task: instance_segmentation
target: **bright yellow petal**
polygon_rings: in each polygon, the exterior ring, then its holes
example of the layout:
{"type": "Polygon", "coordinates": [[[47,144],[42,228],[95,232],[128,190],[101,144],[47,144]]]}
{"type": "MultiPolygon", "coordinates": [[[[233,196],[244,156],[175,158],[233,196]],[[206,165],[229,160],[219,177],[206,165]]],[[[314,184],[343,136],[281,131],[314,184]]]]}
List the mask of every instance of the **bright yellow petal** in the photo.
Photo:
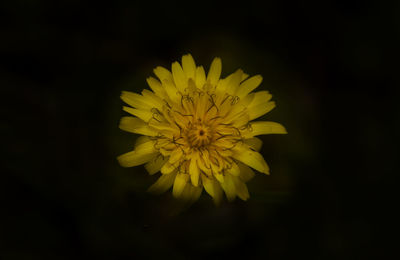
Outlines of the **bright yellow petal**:
{"type": "Polygon", "coordinates": [[[284,126],[278,123],[269,121],[260,121],[256,122],[252,122],[250,128],[242,134],[246,138],[248,138],[254,136],[260,135],[273,134],[287,134],[287,132],[284,126]]]}
{"type": "Polygon", "coordinates": [[[269,168],[263,157],[260,153],[253,151],[249,149],[243,145],[237,145],[233,150],[233,158],[234,158],[253,168],[260,172],[262,172],[266,174],[269,174],[269,168]]]}
{"type": "Polygon", "coordinates": [[[229,82],[226,91],[230,94],[232,95],[235,94],[238,88],[242,78],[243,72],[241,69],[239,69],[234,73],[233,73],[229,80],[229,82]]]}
{"type": "Polygon", "coordinates": [[[252,93],[249,95],[254,95],[254,97],[249,105],[249,106],[253,106],[253,107],[258,105],[261,104],[268,102],[270,99],[271,101],[272,95],[267,91],[260,91],[252,93]]]}
{"type": "Polygon", "coordinates": [[[243,72],[241,80],[242,82],[248,78],[249,76],[249,75],[243,72]]]}
{"type": "MultiPolygon", "coordinates": [[[[152,92],[150,90],[144,89],[142,92],[142,96],[146,103],[150,105],[152,108],[154,107],[160,110],[162,110],[163,107],[165,103],[165,101],[163,101],[163,99],[156,95],[152,92]]],[[[162,97],[165,98],[165,96],[162,97]]]]}
{"type": "Polygon", "coordinates": [[[156,194],[160,194],[168,190],[173,184],[175,179],[176,173],[175,171],[174,173],[173,173],[166,175],[161,175],[161,176],[153,185],[149,187],[148,192],[154,193],[156,194]]]}
{"type": "Polygon", "coordinates": [[[262,142],[259,138],[255,137],[247,139],[246,140],[245,138],[244,143],[250,146],[253,150],[258,151],[260,150],[262,146],[262,142]]]}
{"type": "Polygon", "coordinates": [[[163,155],[157,154],[152,160],[145,164],[145,169],[147,170],[150,175],[152,175],[156,173],[161,170],[162,166],[166,163],[168,158],[161,156],[163,155]]]}
{"type": "Polygon", "coordinates": [[[150,127],[142,120],[138,118],[132,117],[122,117],[120,121],[119,128],[125,131],[138,134],[149,136],[156,136],[158,132],[154,129],[150,127]]]}
{"type": "Polygon", "coordinates": [[[146,80],[149,86],[154,93],[158,96],[162,98],[164,98],[166,95],[165,91],[161,83],[161,82],[156,79],[152,77],[148,77],[146,80]]]}
{"type": "Polygon", "coordinates": [[[199,182],[200,171],[197,164],[197,159],[193,158],[192,158],[189,165],[189,172],[191,180],[191,183],[196,187],[198,186],[199,182]]]}
{"type": "Polygon", "coordinates": [[[121,166],[126,167],[131,167],[139,165],[146,163],[152,159],[158,152],[154,147],[154,142],[150,141],[152,142],[148,142],[138,145],[135,150],[121,155],[117,157],[118,160],[121,166]]]}
{"type": "Polygon", "coordinates": [[[187,77],[188,78],[190,78],[195,79],[196,65],[194,60],[190,53],[182,57],[182,66],[183,70],[187,77]]]}
{"type": "Polygon", "coordinates": [[[242,83],[240,85],[236,93],[237,97],[238,95],[240,99],[241,98],[245,96],[255,89],[261,84],[262,80],[262,76],[261,75],[257,75],[248,79],[242,83]]]}
{"type": "Polygon", "coordinates": [[[176,177],[175,178],[173,189],[173,196],[176,198],[180,198],[185,187],[187,183],[189,176],[190,175],[186,174],[178,173],[176,177]]]}
{"type": "Polygon", "coordinates": [[[221,59],[217,57],[216,59],[215,57],[211,64],[207,77],[207,81],[214,85],[217,84],[218,81],[220,77],[222,69],[222,64],[221,59]]]}
{"type": "Polygon", "coordinates": [[[235,162],[233,162],[231,163],[231,167],[228,171],[231,175],[235,176],[239,176],[240,174],[240,170],[238,166],[235,162]]]}
{"type": "Polygon", "coordinates": [[[267,113],[272,110],[275,106],[275,102],[273,101],[269,101],[271,102],[267,102],[259,104],[255,106],[249,106],[248,109],[249,120],[252,120],[257,118],[267,113]]]}
{"type": "Polygon", "coordinates": [[[124,105],[123,110],[137,117],[146,122],[148,122],[153,116],[153,112],[152,112],[148,110],[137,109],[125,106],[124,105]]]}
{"type": "Polygon", "coordinates": [[[198,156],[197,163],[198,167],[199,165],[200,170],[207,174],[208,175],[212,175],[211,167],[210,164],[209,160],[204,158],[204,153],[203,156],[199,157],[198,156]]]}
{"type": "Polygon", "coordinates": [[[206,82],[206,77],[204,68],[202,66],[198,66],[196,70],[196,76],[195,85],[199,88],[201,89],[206,82]]]}
{"type": "Polygon", "coordinates": [[[249,120],[252,120],[261,116],[273,109],[275,106],[275,102],[267,102],[271,99],[272,95],[267,91],[261,91],[250,94],[250,95],[254,96],[251,101],[247,107],[249,116],[249,120]]]}
{"type": "Polygon", "coordinates": [[[221,173],[223,172],[216,172],[215,171],[214,176],[219,183],[223,183],[225,178],[225,176],[221,173]]]}
{"type": "Polygon", "coordinates": [[[169,163],[174,164],[179,161],[184,154],[183,153],[182,149],[176,148],[178,149],[176,149],[171,152],[170,157],[168,161],[169,163]]]}
{"type": "Polygon", "coordinates": [[[145,143],[152,141],[148,136],[141,136],[137,138],[134,145],[134,149],[137,149],[137,147],[145,143]]]}
{"type": "Polygon", "coordinates": [[[153,70],[154,74],[158,77],[161,82],[163,82],[165,80],[173,80],[171,72],[167,69],[163,67],[159,66],[153,70]]]}
{"type": "Polygon", "coordinates": [[[218,95],[219,96],[223,97],[227,91],[229,80],[231,78],[228,78],[229,76],[227,78],[221,79],[219,80],[216,88],[216,92],[218,95]]]}
{"type": "Polygon", "coordinates": [[[181,101],[181,95],[179,95],[179,91],[175,86],[173,82],[169,80],[164,80],[163,83],[164,88],[165,86],[165,90],[168,96],[173,102],[178,103],[181,101]]]}
{"type": "Polygon", "coordinates": [[[188,80],[181,66],[178,62],[174,62],[172,65],[172,73],[176,88],[182,93],[184,93],[185,88],[187,88],[188,80]]]}
{"type": "Polygon", "coordinates": [[[175,169],[176,171],[176,169],[175,165],[168,162],[166,163],[162,166],[160,170],[162,174],[169,174],[173,172],[175,169]]]}
{"type": "Polygon", "coordinates": [[[142,109],[151,109],[152,105],[148,103],[144,97],[138,94],[126,91],[122,91],[121,95],[121,99],[126,103],[135,108],[142,109]]]}

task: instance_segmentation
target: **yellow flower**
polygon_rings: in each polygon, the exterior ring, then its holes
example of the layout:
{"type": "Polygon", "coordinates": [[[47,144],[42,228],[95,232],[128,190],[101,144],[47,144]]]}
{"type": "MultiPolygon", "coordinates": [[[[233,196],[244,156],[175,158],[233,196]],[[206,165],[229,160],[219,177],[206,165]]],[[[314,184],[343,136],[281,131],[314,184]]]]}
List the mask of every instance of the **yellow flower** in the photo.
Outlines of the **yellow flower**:
{"type": "Polygon", "coordinates": [[[203,189],[213,198],[216,204],[220,203],[224,192],[230,202],[236,197],[247,201],[249,195],[246,183],[255,175],[251,168],[269,175],[269,167],[259,152],[263,142],[255,136],[266,134],[287,134],[285,128],[278,123],[266,121],[251,122],[255,119],[267,113],[275,107],[275,103],[269,99],[273,96],[267,91],[251,92],[260,85],[262,78],[259,74],[249,78],[241,69],[223,79],[220,77],[222,65],[220,58],[215,58],[206,77],[203,66],[197,66],[190,54],[182,56],[182,66],[177,61],[172,64],[171,72],[163,67],[155,67],[154,72],[158,79],[149,76],[147,82],[152,91],[145,89],[139,94],[122,91],[121,99],[131,107],[126,106],[122,109],[135,117],[123,117],[120,122],[120,129],[142,135],[136,142],[134,150],[118,157],[119,164],[124,167],[131,167],[143,164],[150,175],[161,171],[161,177],[149,188],[149,192],[162,193],[173,187],[172,193],[174,197],[193,202],[199,198],[203,189]]]}

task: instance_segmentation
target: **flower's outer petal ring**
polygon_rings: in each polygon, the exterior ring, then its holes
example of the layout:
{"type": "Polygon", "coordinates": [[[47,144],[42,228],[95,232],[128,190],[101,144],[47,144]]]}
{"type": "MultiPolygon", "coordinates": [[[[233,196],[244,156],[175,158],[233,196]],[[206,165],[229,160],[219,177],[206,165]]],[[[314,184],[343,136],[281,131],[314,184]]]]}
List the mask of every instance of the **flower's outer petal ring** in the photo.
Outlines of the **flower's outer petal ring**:
{"type": "Polygon", "coordinates": [[[142,120],[138,118],[125,116],[127,117],[122,117],[120,121],[119,128],[125,131],[133,133],[138,134],[149,136],[155,136],[159,133],[156,130],[150,127],[142,120]]]}
{"type": "Polygon", "coordinates": [[[247,148],[242,145],[243,146],[236,146],[233,150],[234,152],[232,157],[240,161],[258,171],[267,174],[269,174],[269,168],[262,155],[259,153],[247,148]]]}
{"type": "Polygon", "coordinates": [[[169,189],[173,184],[175,179],[176,173],[176,171],[172,173],[167,175],[161,175],[161,176],[153,185],[149,187],[148,192],[156,194],[160,194],[163,193],[169,189]]]}
{"type": "Polygon", "coordinates": [[[222,64],[221,59],[217,57],[216,59],[215,57],[211,64],[207,77],[207,80],[210,84],[215,85],[218,83],[221,74],[222,68],[222,64]]]}
{"type": "Polygon", "coordinates": [[[163,157],[161,154],[157,154],[152,160],[145,164],[145,169],[150,173],[148,174],[152,175],[156,173],[161,170],[162,166],[166,163],[168,159],[167,157],[163,157]]]}
{"type": "Polygon", "coordinates": [[[243,137],[248,138],[250,138],[254,136],[270,134],[287,134],[287,132],[284,126],[278,123],[269,121],[259,121],[257,122],[252,122],[250,127],[247,131],[243,133],[243,137]]]}

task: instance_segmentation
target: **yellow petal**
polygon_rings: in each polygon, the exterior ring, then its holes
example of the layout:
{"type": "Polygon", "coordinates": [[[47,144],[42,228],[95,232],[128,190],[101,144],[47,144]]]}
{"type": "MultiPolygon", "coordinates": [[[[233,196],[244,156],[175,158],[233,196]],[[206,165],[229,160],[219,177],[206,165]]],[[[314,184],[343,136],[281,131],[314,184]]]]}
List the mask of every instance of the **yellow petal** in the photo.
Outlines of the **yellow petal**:
{"type": "Polygon", "coordinates": [[[231,167],[228,171],[231,175],[238,176],[239,176],[240,172],[240,170],[238,166],[235,162],[233,162],[231,163],[231,167]]]}
{"type": "Polygon", "coordinates": [[[253,101],[256,95],[254,94],[256,93],[251,93],[241,98],[240,99],[240,100],[238,104],[240,106],[245,107],[247,108],[253,101]]]}
{"type": "Polygon", "coordinates": [[[137,147],[145,143],[152,141],[148,136],[141,136],[137,138],[134,145],[134,148],[137,149],[137,147]]]}
{"type": "Polygon", "coordinates": [[[248,109],[249,120],[252,120],[257,118],[267,113],[272,110],[275,106],[275,102],[273,101],[269,101],[271,102],[267,102],[259,104],[255,106],[249,106],[248,109]]]}
{"type": "Polygon", "coordinates": [[[216,172],[215,171],[214,176],[218,181],[218,182],[223,183],[225,178],[225,176],[220,172],[216,172]]]}
{"type": "Polygon", "coordinates": [[[253,150],[258,151],[260,150],[262,146],[262,141],[258,138],[254,137],[252,138],[246,139],[245,138],[244,143],[250,146],[253,150]]]}
{"type": "Polygon", "coordinates": [[[173,150],[170,155],[170,157],[168,161],[170,162],[168,163],[174,164],[179,161],[182,157],[183,156],[183,152],[182,149],[176,148],[178,149],[173,150]]]}
{"type": "Polygon", "coordinates": [[[175,171],[174,173],[173,173],[166,175],[161,175],[161,176],[153,185],[149,187],[148,192],[154,193],[156,194],[160,194],[168,190],[173,184],[175,179],[176,173],[175,171]]]}
{"type": "Polygon", "coordinates": [[[222,183],[220,183],[223,190],[224,190],[227,197],[228,201],[232,201],[235,199],[236,195],[236,188],[233,181],[232,176],[229,174],[228,173],[225,177],[225,181],[222,183]]]}
{"type": "Polygon", "coordinates": [[[226,93],[228,91],[226,91],[228,87],[229,80],[232,75],[228,76],[228,77],[224,79],[220,79],[218,82],[216,90],[217,95],[223,97],[226,93]]]}
{"type": "Polygon", "coordinates": [[[145,88],[142,92],[142,96],[146,103],[148,103],[152,108],[154,107],[160,110],[162,110],[163,107],[165,103],[163,100],[163,99],[156,95],[152,92],[146,89],[145,88]]]}
{"type": "MultiPolygon", "coordinates": [[[[203,188],[202,186],[196,187],[195,187],[191,185],[190,184],[191,190],[191,195],[190,202],[192,203],[198,200],[202,192],[203,188]]],[[[187,186],[189,186],[188,184],[187,186]]]]}
{"type": "Polygon", "coordinates": [[[268,102],[270,99],[271,101],[272,95],[267,91],[257,91],[259,92],[252,93],[249,95],[254,95],[250,104],[248,105],[251,106],[256,106],[260,104],[268,102]]]}
{"type": "Polygon", "coordinates": [[[242,83],[240,85],[237,91],[236,95],[240,98],[244,97],[260,85],[262,81],[262,77],[261,75],[257,75],[248,79],[242,83]]]}
{"type": "Polygon", "coordinates": [[[201,89],[206,82],[206,77],[204,68],[202,66],[198,66],[196,70],[196,76],[195,85],[199,88],[201,89]]]}
{"type": "Polygon", "coordinates": [[[131,167],[143,164],[151,160],[158,152],[154,147],[154,143],[155,142],[151,141],[139,145],[134,149],[136,150],[121,155],[117,157],[118,160],[121,166],[126,167],[131,167]]]}
{"type": "Polygon", "coordinates": [[[158,172],[167,161],[168,158],[161,156],[163,155],[157,154],[152,160],[145,164],[145,168],[148,172],[151,176],[152,175],[158,172]]]}
{"type": "Polygon", "coordinates": [[[254,171],[251,168],[246,165],[242,163],[238,163],[238,165],[240,169],[240,178],[243,182],[247,182],[253,178],[255,174],[254,175],[254,171]]]}
{"type": "Polygon", "coordinates": [[[164,98],[166,94],[164,88],[162,86],[161,82],[156,79],[152,77],[148,77],[146,80],[149,86],[154,93],[158,96],[162,98],[164,98]]]}
{"type": "Polygon", "coordinates": [[[216,85],[220,77],[222,69],[222,64],[221,59],[217,57],[216,59],[215,57],[211,64],[207,77],[207,81],[211,83],[212,85],[216,85]]]}
{"type": "Polygon", "coordinates": [[[149,136],[156,136],[158,132],[154,129],[150,127],[142,120],[138,118],[132,117],[122,117],[120,121],[119,128],[125,131],[138,134],[149,136]]]}
{"type": "Polygon", "coordinates": [[[166,163],[162,166],[160,170],[162,174],[169,174],[173,172],[175,169],[176,171],[176,169],[175,165],[168,162],[166,163]]]}
{"type": "Polygon", "coordinates": [[[178,103],[180,102],[181,98],[180,94],[179,96],[179,91],[175,86],[173,82],[169,80],[164,80],[163,83],[164,88],[165,86],[165,90],[168,96],[173,102],[178,103]]]}
{"type": "Polygon", "coordinates": [[[172,65],[172,73],[176,88],[182,93],[184,93],[185,88],[187,88],[188,80],[181,66],[178,62],[174,62],[172,65]]]}
{"type": "Polygon", "coordinates": [[[229,80],[229,82],[226,90],[227,90],[228,93],[232,95],[235,94],[238,88],[242,78],[243,72],[241,69],[239,69],[234,73],[233,73],[229,80]]]}
{"type": "Polygon", "coordinates": [[[196,187],[198,186],[199,182],[200,171],[197,165],[197,160],[194,158],[192,158],[189,165],[189,172],[191,180],[191,183],[196,187]]]}
{"type": "Polygon", "coordinates": [[[189,177],[188,174],[185,174],[179,173],[175,178],[173,189],[173,195],[176,199],[177,198],[181,197],[183,191],[187,183],[189,177]]]}
{"type": "Polygon", "coordinates": [[[237,145],[233,150],[233,158],[234,158],[246,164],[256,170],[264,173],[269,174],[269,168],[263,157],[260,153],[253,151],[247,148],[243,145],[237,145]]]}
{"type": "Polygon", "coordinates": [[[249,76],[249,75],[243,72],[241,80],[242,82],[248,78],[249,76]]]}
{"type": "Polygon", "coordinates": [[[232,176],[232,178],[236,191],[237,196],[241,199],[245,201],[250,197],[246,184],[241,181],[238,177],[234,176],[232,176]]]}
{"type": "Polygon", "coordinates": [[[185,201],[186,202],[190,201],[192,196],[192,188],[193,186],[189,183],[187,183],[183,189],[182,193],[176,198],[178,198],[185,201]]]}
{"type": "Polygon", "coordinates": [[[256,122],[252,122],[250,128],[244,132],[243,136],[246,138],[252,137],[253,136],[271,134],[287,134],[287,132],[284,126],[278,123],[269,121],[260,121],[256,122]]]}
{"type": "Polygon", "coordinates": [[[204,188],[209,195],[213,198],[215,204],[218,205],[221,203],[222,197],[222,189],[219,183],[214,178],[206,176],[205,174],[201,174],[201,177],[204,188]]]}
{"type": "Polygon", "coordinates": [[[163,82],[165,80],[173,80],[171,72],[165,68],[160,66],[158,66],[153,70],[154,74],[158,77],[161,82],[163,82]]]}
{"type": "Polygon", "coordinates": [[[126,91],[122,91],[121,96],[120,96],[123,101],[131,106],[135,108],[142,109],[151,109],[151,105],[147,103],[145,99],[141,95],[134,93],[126,91]]]}
{"type": "Polygon", "coordinates": [[[207,174],[207,175],[211,175],[212,174],[211,167],[208,157],[207,158],[203,158],[206,156],[206,153],[203,153],[203,156],[199,157],[197,161],[197,165],[199,166],[200,170],[207,174]]]}
{"type": "Polygon", "coordinates": [[[200,196],[202,191],[202,187],[196,187],[192,185],[188,182],[185,186],[179,198],[190,204],[196,201],[200,196]]]}
{"type": "Polygon", "coordinates": [[[272,95],[267,91],[260,91],[255,93],[249,94],[253,96],[252,100],[247,107],[249,115],[250,120],[252,120],[268,112],[274,108],[275,106],[275,102],[267,102],[271,99],[272,95]]]}
{"type": "Polygon", "coordinates": [[[193,58],[190,53],[182,57],[182,64],[183,70],[187,77],[188,78],[196,79],[195,78],[196,66],[193,58]]]}
{"type": "Polygon", "coordinates": [[[125,106],[124,105],[123,110],[137,117],[146,122],[148,122],[153,116],[153,112],[152,112],[148,110],[137,109],[125,106]]]}

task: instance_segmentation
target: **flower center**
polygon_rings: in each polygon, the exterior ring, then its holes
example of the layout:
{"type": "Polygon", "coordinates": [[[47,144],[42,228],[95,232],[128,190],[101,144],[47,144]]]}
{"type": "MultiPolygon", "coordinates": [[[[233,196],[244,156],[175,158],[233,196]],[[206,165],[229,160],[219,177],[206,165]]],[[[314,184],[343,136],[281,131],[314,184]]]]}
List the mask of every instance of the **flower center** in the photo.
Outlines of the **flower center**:
{"type": "Polygon", "coordinates": [[[186,133],[187,141],[190,146],[194,148],[200,148],[206,146],[211,143],[213,135],[213,132],[210,126],[203,124],[200,123],[192,125],[187,129],[186,133]]]}

